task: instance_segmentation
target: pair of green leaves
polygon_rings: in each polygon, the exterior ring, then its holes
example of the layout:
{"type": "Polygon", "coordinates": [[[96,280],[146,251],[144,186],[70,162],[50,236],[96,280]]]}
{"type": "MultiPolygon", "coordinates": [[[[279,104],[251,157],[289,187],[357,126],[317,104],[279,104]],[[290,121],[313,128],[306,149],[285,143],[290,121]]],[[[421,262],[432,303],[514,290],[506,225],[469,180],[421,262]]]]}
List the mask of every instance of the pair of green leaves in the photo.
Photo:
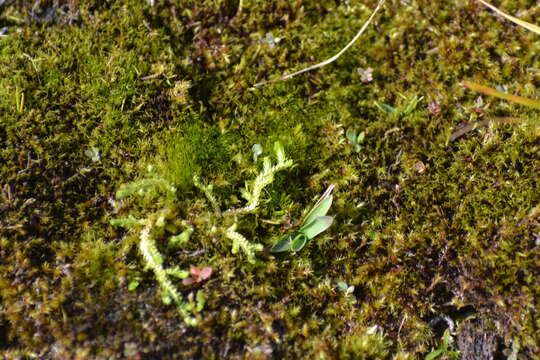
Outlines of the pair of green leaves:
{"type": "Polygon", "coordinates": [[[375,101],[375,105],[382,111],[386,113],[392,114],[396,114],[399,116],[406,116],[413,112],[416,108],[419,103],[423,98],[423,96],[420,97],[416,95],[409,99],[404,94],[398,93],[401,98],[407,102],[405,104],[398,107],[393,107],[387,104],[375,101]]]}
{"type": "Polygon", "coordinates": [[[280,252],[291,251],[296,252],[301,250],[307,242],[329,228],[333,221],[333,217],[326,215],[332,203],[333,199],[332,192],[335,185],[330,185],[307,215],[300,225],[300,228],[295,233],[287,235],[277,242],[270,250],[272,252],[280,252]]]}
{"type": "Polygon", "coordinates": [[[354,130],[348,129],[346,132],[346,137],[349,143],[354,146],[354,150],[358,153],[361,149],[361,145],[364,141],[365,137],[365,132],[363,131],[358,134],[354,130]]]}

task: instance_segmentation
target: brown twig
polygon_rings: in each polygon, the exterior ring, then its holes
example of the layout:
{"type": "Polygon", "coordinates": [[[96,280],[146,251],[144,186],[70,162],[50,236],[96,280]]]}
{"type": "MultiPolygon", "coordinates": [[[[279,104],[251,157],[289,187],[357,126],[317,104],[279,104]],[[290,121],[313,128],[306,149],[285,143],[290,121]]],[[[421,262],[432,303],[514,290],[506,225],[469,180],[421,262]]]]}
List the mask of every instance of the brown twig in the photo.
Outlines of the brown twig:
{"type": "Polygon", "coordinates": [[[515,117],[493,117],[476,122],[467,124],[455,131],[449,138],[450,142],[452,142],[456,140],[469,132],[474,130],[488,125],[492,123],[517,123],[523,120],[515,117]]]}

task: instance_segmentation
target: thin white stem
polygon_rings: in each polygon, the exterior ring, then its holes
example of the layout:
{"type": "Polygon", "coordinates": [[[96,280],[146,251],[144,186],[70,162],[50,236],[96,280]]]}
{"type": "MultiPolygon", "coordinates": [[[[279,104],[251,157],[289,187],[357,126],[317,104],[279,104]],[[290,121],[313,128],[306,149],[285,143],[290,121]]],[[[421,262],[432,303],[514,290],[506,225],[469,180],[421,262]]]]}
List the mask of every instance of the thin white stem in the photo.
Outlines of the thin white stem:
{"type": "Polygon", "coordinates": [[[308,67],[298,71],[291,74],[288,74],[278,79],[260,82],[254,85],[254,87],[258,87],[267,84],[290,79],[291,78],[302,73],[316,69],[322,67],[331,63],[338,59],[338,58],[354,44],[363,33],[371,22],[376,14],[384,4],[385,0],[381,0],[371,15],[362,27],[351,41],[343,48],[336,54],[332,57],[322,62],[308,67]]]}

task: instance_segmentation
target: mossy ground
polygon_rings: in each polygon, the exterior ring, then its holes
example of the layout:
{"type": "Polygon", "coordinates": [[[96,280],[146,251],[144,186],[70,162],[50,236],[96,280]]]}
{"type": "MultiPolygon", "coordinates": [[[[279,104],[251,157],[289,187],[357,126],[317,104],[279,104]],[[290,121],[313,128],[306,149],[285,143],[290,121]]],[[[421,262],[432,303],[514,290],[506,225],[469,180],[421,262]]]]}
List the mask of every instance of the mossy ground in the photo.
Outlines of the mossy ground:
{"type": "MultiPolygon", "coordinates": [[[[521,355],[539,357],[540,310],[540,130],[531,123],[495,125],[477,130],[452,143],[447,140],[458,125],[489,115],[537,118],[539,112],[471,93],[459,84],[466,78],[527,97],[540,98],[540,38],[498,18],[474,1],[387,1],[385,9],[358,43],[334,64],[285,82],[252,89],[254,83],[313,64],[334,54],[353,37],[377,1],[245,1],[238,15],[238,0],[156,1],[153,8],[144,0],[105,1],[2,1],[0,25],[8,30],[0,39],[0,356],[7,358],[217,358],[420,358],[439,344],[442,333],[434,324],[445,315],[467,330],[471,341],[490,333],[499,352],[519,342],[521,355]],[[239,254],[231,254],[230,243],[197,230],[197,224],[212,220],[203,196],[190,182],[194,173],[213,185],[222,208],[242,205],[238,190],[255,174],[251,146],[260,142],[268,155],[275,140],[281,141],[297,167],[280,174],[264,196],[269,201],[238,230],[251,240],[266,243],[279,234],[331,183],[336,184],[333,226],[295,255],[261,256],[261,264],[251,265],[239,254]],[[214,275],[200,286],[208,299],[197,327],[185,326],[174,307],[162,304],[153,274],[144,270],[132,235],[110,225],[110,220],[130,213],[141,216],[166,204],[176,216],[195,224],[195,231],[186,249],[168,255],[179,266],[212,266],[214,275]],[[120,185],[144,176],[147,165],[152,165],[179,189],[177,196],[150,203],[118,203],[113,196],[120,185]],[[424,96],[414,111],[405,115],[385,113],[376,107],[375,100],[402,109],[413,96],[424,96]],[[358,153],[345,139],[346,128],[367,134],[358,153]],[[354,286],[355,302],[335,288],[338,280],[354,286]],[[362,83],[358,68],[373,67],[373,81],[362,83]],[[141,282],[134,292],[126,288],[133,278],[141,282]],[[269,32],[281,42],[261,41],[269,32]],[[280,220],[281,226],[269,225],[264,219],[280,220]],[[100,154],[92,159],[92,148],[100,154]]],[[[496,5],[533,23],[540,13],[536,0],[498,1],[496,5]]],[[[184,296],[194,289],[179,285],[184,296]]]]}

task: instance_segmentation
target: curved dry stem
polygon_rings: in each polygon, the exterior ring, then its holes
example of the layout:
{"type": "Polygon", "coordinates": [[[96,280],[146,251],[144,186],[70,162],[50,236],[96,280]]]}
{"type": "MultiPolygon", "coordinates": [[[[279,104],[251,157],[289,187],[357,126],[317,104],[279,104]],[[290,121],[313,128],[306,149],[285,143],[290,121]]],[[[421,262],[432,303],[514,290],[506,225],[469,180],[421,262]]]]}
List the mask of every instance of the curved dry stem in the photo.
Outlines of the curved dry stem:
{"type": "Polygon", "coordinates": [[[481,3],[503,17],[514,23],[540,35],[540,27],[534,24],[529,23],[508,14],[487,2],[483,0],[476,0],[481,3]]]}
{"type": "Polygon", "coordinates": [[[461,127],[451,134],[449,141],[453,142],[468,133],[474,130],[488,125],[492,123],[517,123],[523,120],[515,117],[493,117],[487,119],[481,120],[473,123],[469,123],[461,127]]]}
{"type": "Polygon", "coordinates": [[[336,60],[355,43],[358,39],[363,33],[374,18],[376,14],[382,7],[385,1],[386,0],[381,0],[371,15],[366,22],[351,41],[343,48],[336,54],[332,57],[320,63],[316,64],[295,72],[291,74],[288,74],[277,79],[260,82],[255,84],[254,87],[258,87],[267,84],[290,79],[291,78],[302,73],[306,72],[328,65],[336,60]]]}

